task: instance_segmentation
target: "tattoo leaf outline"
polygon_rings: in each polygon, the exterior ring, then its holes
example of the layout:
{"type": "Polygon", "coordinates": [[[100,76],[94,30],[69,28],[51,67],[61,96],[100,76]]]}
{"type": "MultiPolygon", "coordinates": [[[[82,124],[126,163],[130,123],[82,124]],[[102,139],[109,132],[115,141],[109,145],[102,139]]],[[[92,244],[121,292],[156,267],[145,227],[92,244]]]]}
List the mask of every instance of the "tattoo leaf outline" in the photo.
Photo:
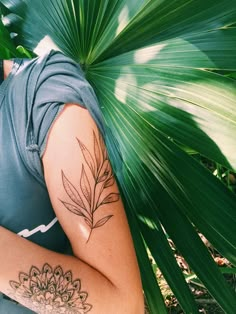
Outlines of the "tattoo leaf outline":
{"type": "Polygon", "coordinates": [[[107,216],[103,218],[96,222],[96,223],[93,227],[93,228],[97,228],[102,226],[114,215],[111,215],[107,216]]]}
{"type": "Polygon", "coordinates": [[[77,207],[73,205],[68,203],[61,200],[60,200],[67,209],[71,212],[78,215],[79,216],[83,216],[83,214],[81,210],[77,207]]]}
{"type": "Polygon", "coordinates": [[[94,152],[95,156],[96,164],[98,170],[100,169],[102,157],[100,151],[98,142],[94,132],[93,131],[94,145],[94,152]]]}
{"type": "Polygon", "coordinates": [[[103,205],[119,201],[119,193],[112,193],[108,194],[104,192],[106,188],[111,187],[115,184],[115,180],[109,160],[104,142],[100,133],[97,138],[93,130],[93,155],[88,149],[77,137],[76,139],[80,148],[85,163],[82,163],[82,168],[81,170],[79,191],[66,176],[62,170],[61,173],[63,186],[72,203],[69,203],[63,200],[60,200],[64,207],[72,213],[77,215],[83,217],[84,221],[90,229],[90,232],[87,241],[89,241],[93,229],[101,227],[110,220],[113,215],[108,215],[95,221],[95,212],[103,205]],[[90,171],[90,174],[86,171],[90,171]]]}
{"type": "Polygon", "coordinates": [[[87,164],[94,176],[95,176],[95,163],[93,158],[89,151],[82,142],[78,139],[77,140],[78,142],[82,153],[85,160],[87,164]]]}
{"type": "Polygon", "coordinates": [[[110,203],[115,202],[119,200],[119,194],[117,193],[110,193],[109,195],[105,197],[101,203],[100,202],[99,206],[101,205],[110,203]]]}
{"type": "Polygon", "coordinates": [[[62,175],[62,180],[64,188],[66,192],[71,199],[72,200],[78,205],[83,208],[85,208],[85,206],[81,197],[77,190],[69,180],[68,180],[63,171],[61,171],[62,175]]]}
{"type": "Polygon", "coordinates": [[[84,169],[84,165],[82,165],[82,169],[80,183],[81,190],[85,198],[91,207],[91,200],[92,202],[91,197],[91,187],[85,171],[84,169]]]}

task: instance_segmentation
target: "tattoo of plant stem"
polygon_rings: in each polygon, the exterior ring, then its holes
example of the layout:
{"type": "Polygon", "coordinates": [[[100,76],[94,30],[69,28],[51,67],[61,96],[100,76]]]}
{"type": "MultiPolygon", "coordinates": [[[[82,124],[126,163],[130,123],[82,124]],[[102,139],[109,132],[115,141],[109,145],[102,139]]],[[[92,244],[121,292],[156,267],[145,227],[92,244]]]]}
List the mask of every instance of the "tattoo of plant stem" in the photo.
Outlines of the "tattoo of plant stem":
{"type": "Polygon", "coordinates": [[[90,232],[87,241],[88,242],[92,233],[93,229],[103,226],[113,215],[111,214],[100,218],[96,220],[95,217],[95,212],[103,205],[115,202],[119,200],[119,193],[105,193],[107,188],[114,185],[115,181],[111,166],[107,154],[106,147],[100,134],[97,138],[93,131],[93,154],[89,151],[83,143],[77,138],[78,143],[84,159],[85,163],[82,163],[82,167],[80,179],[80,189],[78,190],[66,176],[62,170],[61,173],[63,186],[70,199],[70,203],[60,200],[65,207],[71,212],[82,217],[87,225],[90,229],[90,232]]]}

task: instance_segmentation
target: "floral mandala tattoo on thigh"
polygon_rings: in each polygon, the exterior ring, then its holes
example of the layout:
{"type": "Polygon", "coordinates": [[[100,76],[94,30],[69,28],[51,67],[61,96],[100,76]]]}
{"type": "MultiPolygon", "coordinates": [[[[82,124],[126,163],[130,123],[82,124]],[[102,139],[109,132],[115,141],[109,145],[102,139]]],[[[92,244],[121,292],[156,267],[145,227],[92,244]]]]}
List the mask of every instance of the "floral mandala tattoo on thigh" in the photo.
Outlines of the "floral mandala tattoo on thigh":
{"type": "Polygon", "coordinates": [[[41,270],[33,265],[28,273],[20,272],[18,277],[20,281],[10,281],[10,287],[14,290],[14,294],[10,293],[15,298],[38,313],[49,314],[83,314],[87,313],[92,309],[92,305],[86,303],[88,293],[84,291],[81,291],[81,283],[79,279],[73,280],[71,271],[63,272],[61,266],[58,266],[53,269],[49,264],[45,263],[41,270]]]}
{"type": "Polygon", "coordinates": [[[80,189],[77,189],[66,176],[62,170],[61,173],[63,186],[67,194],[70,199],[70,203],[60,200],[65,207],[71,212],[82,217],[87,226],[89,227],[90,231],[87,241],[88,242],[92,233],[93,229],[101,227],[110,220],[113,215],[111,214],[96,219],[95,216],[96,211],[103,205],[119,201],[119,193],[106,193],[106,189],[114,185],[115,181],[111,166],[109,162],[105,145],[101,135],[97,137],[93,131],[93,146],[94,150],[93,155],[77,137],[78,143],[84,159],[85,163],[82,164],[82,169],[80,179],[80,189]]]}

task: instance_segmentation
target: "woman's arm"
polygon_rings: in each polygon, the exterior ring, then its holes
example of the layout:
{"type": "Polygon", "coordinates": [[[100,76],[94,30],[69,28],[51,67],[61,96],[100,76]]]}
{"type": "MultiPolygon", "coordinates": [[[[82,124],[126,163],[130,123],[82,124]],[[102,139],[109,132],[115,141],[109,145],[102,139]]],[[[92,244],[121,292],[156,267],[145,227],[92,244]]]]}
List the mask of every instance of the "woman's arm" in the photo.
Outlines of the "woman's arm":
{"type": "Polygon", "coordinates": [[[0,230],[0,258],[1,262],[0,275],[0,291],[14,298],[24,305],[40,313],[47,313],[45,309],[50,308],[49,313],[68,313],[64,310],[74,309],[74,313],[125,313],[144,314],[142,290],[137,263],[127,222],[123,207],[107,156],[104,144],[94,123],[87,110],[75,105],[66,105],[51,129],[43,159],[45,177],[52,204],[59,220],[73,247],[74,257],[62,255],[45,249],[2,228],[0,230]]]}
{"type": "Polygon", "coordinates": [[[10,72],[11,72],[13,64],[13,61],[9,60],[3,60],[3,65],[4,75],[4,79],[6,79],[10,72]]]}

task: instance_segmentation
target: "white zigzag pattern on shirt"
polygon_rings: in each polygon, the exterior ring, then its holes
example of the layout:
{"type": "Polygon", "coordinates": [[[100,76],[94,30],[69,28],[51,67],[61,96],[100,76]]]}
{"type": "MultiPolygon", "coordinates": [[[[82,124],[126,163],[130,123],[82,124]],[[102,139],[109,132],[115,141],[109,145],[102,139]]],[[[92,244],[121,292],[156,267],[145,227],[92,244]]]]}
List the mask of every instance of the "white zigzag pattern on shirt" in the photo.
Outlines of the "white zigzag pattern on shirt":
{"type": "Polygon", "coordinates": [[[47,226],[43,225],[41,225],[37,227],[30,231],[28,229],[24,229],[17,234],[25,238],[29,237],[34,234],[38,232],[40,232],[44,233],[48,231],[58,220],[56,216],[47,226]]]}

